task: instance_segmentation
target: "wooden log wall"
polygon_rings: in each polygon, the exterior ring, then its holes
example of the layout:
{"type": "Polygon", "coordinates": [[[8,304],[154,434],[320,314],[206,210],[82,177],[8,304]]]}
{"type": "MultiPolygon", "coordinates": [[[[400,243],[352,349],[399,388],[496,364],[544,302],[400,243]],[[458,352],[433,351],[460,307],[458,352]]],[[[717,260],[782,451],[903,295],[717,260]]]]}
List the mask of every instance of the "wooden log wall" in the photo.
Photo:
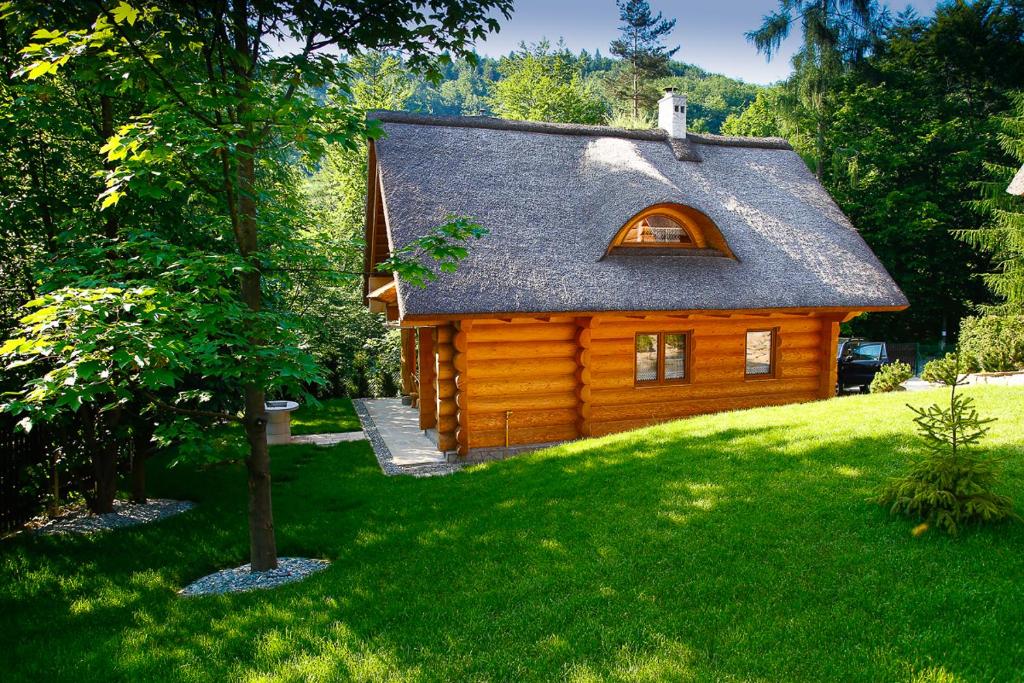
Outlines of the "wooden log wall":
{"type": "Polygon", "coordinates": [[[640,318],[616,316],[465,320],[436,330],[436,421],[441,449],[467,454],[469,449],[505,446],[507,424],[509,445],[535,444],[605,434],[702,413],[813,400],[833,395],[835,380],[835,346],[840,318],[786,315],[744,316],[700,315],[640,318]],[[689,383],[636,388],[634,380],[634,345],[637,332],[690,332],[689,383]],[[747,330],[778,328],[777,370],[773,378],[746,379],[744,375],[747,330]]]}
{"type": "Polygon", "coordinates": [[[702,413],[807,401],[831,395],[834,379],[826,385],[822,356],[826,349],[825,335],[832,333],[832,318],[826,323],[820,317],[776,315],[756,316],[744,315],[725,317],[703,316],[652,318],[599,318],[592,330],[592,434],[597,436],[702,413]],[[636,387],[634,379],[634,354],[635,335],[641,332],[690,332],[690,380],[684,384],[636,387]],[[772,328],[778,329],[775,377],[749,379],[745,377],[746,331],[772,328]]]}
{"type": "Polygon", "coordinates": [[[435,328],[421,328],[417,330],[419,345],[419,369],[420,373],[418,385],[419,393],[419,426],[421,430],[434,429],[437,425],[437,360],[435,352],[436,332],[435,328]]]}
{"type": "Polygon", "coordinates": [[[456,407],[456,420],[455,437],[458,454],[463,457],[467,456],[469,451],[469,394],[467,390],[469,385],[468,370],[468,344],[469,334],[473,325],[473,321],[467,320],[456,323],[453,343],[455,350],[452,363],[454,368],[454,380],[456,387],[455,403],[456,407]]]}
{"type": "Polygon", "coordinates": [[[455,330],[453,325],[443,325],[436,328],[436,400],[437,410],[435,423],[437,428],[439,450],[446,451],[456,450],[457,415],[455,369],[454,363],[455,355],[455,348],[454,344],[455,330]]]}
{"type": "Polygon", "coordinates": [[[577,431],[579,436],[586,437],[592,434],[591,418],[592,414],[592,370],[591,351],[593,318],[583,318],[577,320],[578,331],[576,336],[577,348],[576,364],[577,394],[578,403],[577,408],[578,417],[577,424],[577,431]]]}
{"type": "Polygon", "coordinates": [[[534,444],[571,439],[579,437],[578,381],[577,375],[578,325],[574,317],[548,319],[476,320],[468,331],[464,328],[467,360],[464,405],[469,410],[461,423],[467,431],[469,449],[505,446],[506,420],[510,445],[534,444]]]}

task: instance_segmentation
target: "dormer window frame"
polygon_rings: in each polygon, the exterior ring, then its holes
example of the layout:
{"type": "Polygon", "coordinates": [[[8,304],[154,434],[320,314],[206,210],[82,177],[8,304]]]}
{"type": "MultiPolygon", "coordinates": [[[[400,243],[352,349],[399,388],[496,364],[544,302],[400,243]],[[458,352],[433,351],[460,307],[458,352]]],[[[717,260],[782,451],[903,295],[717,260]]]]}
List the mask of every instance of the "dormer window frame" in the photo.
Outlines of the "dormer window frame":
{"type": "Polygon", "coordinates": [[[695,230],[679,215],[674,215],[670,211],[647,211],[630,222],[627,229],[621,236],[616,246],[632,248],[704,248],[701,232],[695,230]],[[627,240],[631,233],[638,229],[648,228],[653,232],[662,227],[650,225],[651,219],[660,218],[666,219],[671,223],[671,227],[678,227],[686,237],[686,241],[660,241],[656,239],[652,241],[641,241],[627,240]],[[647,224],[640,228],[641,223],[647,224]]]}
{"type": "Polygon", "coordinates": [[[726,257],[736,259],[718,228],[707,215],[695,208],[675,203],[659,203],[647,207],[630,218],[615,235],[606,251],[606,256],[616,254],[686,255],[687,254],[726,257]],[[688,241],[672,242],[663,242],[651,241],[647,242],[627,241],[629,235],[639,223],[655,216],[663,216],[679,226],[688,236],[688,241]]]}

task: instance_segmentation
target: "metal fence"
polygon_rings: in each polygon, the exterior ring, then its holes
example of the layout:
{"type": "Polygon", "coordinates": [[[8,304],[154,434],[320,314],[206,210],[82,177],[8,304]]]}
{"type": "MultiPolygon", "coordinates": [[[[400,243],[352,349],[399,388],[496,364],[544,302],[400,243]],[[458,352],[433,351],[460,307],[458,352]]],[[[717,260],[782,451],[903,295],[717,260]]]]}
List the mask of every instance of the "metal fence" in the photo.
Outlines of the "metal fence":
{"type": "Polygon", "coordinates": [[[888,355],[890,362],[898,360],[910,365],[915,375],[919,375],[928,361],[941,357],[951,350],[947,345],[941,342],[891,342],[887,344],[888,355]]]}

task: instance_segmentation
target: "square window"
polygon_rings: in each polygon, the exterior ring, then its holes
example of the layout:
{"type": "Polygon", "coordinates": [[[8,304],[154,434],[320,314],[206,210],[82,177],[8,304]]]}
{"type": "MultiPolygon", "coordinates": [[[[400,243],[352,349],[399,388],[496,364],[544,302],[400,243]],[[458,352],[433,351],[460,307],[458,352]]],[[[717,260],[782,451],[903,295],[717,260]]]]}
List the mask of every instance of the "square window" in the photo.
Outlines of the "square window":
{"type": "Polygon", "coordinates": [[[776,336],[775,330],[756,330],[746,332],[746,342],[745,375],[750,376],[770,377],[774,375],[775,340],[776,336]]]}
{"type": "Polygon", "coordinates": [[[638,333],[635,338],[635,381],[636,385],[678,383],[687,380],[687,353],[688,337],[687,333],[638,333]]]}

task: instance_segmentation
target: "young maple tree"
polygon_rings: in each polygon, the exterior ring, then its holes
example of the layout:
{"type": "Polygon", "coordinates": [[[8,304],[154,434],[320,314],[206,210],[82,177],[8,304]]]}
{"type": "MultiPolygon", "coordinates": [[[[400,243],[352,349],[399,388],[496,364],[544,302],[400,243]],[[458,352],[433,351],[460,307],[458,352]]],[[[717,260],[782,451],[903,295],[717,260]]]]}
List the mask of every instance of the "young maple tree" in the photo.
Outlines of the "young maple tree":
{"type": "MultiPolygon", "coordinates": [[[[316,366],[301,347],[287,313],[275,305],[274,290],[298,260],[313,258],[291,236],[301,217],[287,200],[287,166],[297,159],[312,167],[332,144],[347,149],[382,133],[378,125],[346,102],[348,71],[342,55],[369,49],[401,50],[411,68],[434,74],[439,53],[472,59],[471,43],[499,27],[495,15],[509,16],[511,0],[400,0],[384,3],[320,0],[211,0],[96,3],[94,20],[88,26],[61,26],[46,2],[3,3],[0,14],[47,17],[24,48],[23,77],[30,80],[51,77],[73,63],[86,60],[98,76],[144,99],[145,110],[115,128],[102,149],[107,162],[98,209],[111,211],[121,202],[141,202],[183,192],[189,220],[206,239],[206,249],[155,241],[126,229],[119,230],[120,250],[100,259],[108,264],[31,302],[32,312],[1,351],[18,364],[37,364],[41,371],[12,406],[42,416],[88,403],[109,412],[142,395],[150,408],[190,417],[239,421],[246,434],[251,568],[255,571],[276,567],[276,548],[271,504],[270,463],[265,431],[265,398],[268,387],[297,387],[316,378],[316,366]],[[120,278],[115,262],[124,257],[132,263],[134,278],[120,278]],[[219,408],[211,391],[184,384],[184,379],[227,393],[219,408]],[[334,106],[321,106],[315,92],[326,89],[334,106]]],[[[463,243],[485,232],[469,219],[458,218],[401,251],[389,265],[403,276],[432,277],[431,259],[447,270],[466,254],[463,243]]]]}

